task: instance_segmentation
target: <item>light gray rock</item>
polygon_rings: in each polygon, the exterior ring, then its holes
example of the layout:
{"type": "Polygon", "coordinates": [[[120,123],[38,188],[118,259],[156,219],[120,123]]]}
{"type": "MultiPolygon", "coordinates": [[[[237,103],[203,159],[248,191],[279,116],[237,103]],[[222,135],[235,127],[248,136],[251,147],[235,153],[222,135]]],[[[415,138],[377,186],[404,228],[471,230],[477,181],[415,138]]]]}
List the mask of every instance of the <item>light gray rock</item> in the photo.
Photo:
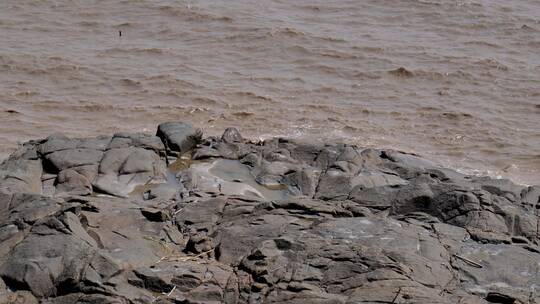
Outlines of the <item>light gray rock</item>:
{"type": "Polygon", "coordinates": [[[80,166],[96,164],[100,162],[103,156],[103,152],[98,150],[90,149],[71,149],[67,150],[62,150],[56,151],[46,155],[45,158],[53,173],[59,172],[65,169],[67,169],[80,166]]]}
{"type": "Polygon", "coordinates": [[[42,187],[41,176],[43,171],[42,167],[41,160],[30,160],[19,158],[21,159],[9,159],[0,165],[0,192],[9,193],[25,193],[42,194],[42,187]]]}
{"type": "Polygon", "coordinates": [[[71,139],[64,135],[60,134],[53,134],[46,139],[43,143],[38,146],[38,150],[40,154],[45,155],[56,151],[65,150],[69,150],[77,148],[79,142],[75,139],[71,139]]]}
{"type": "Polygon", "coordinates": [[[142,148],[156,152],[158,154],[165,151],[165,148],[163,143],[159,137],[153,135],[137,133],[118,133],[114,135],[107,148],[110,149],[124,148],[133,147],[142,148]]]}
{"type": "Polygon", "coordinates": [[[140,148],[130,147],[126,148],[110,149],[104,155],[99,167],[99,173],[92,184],[95,189],[101,192],[115,196],[126,197],[139,186],[152,182],[163,182],[165,177],[165,166],[158,155],[151,150],[140,148]]]}
{"type": "Polygon", "coordinates": [[[243,141],[243,138],[240,133],[236,128],[226,128],[221,138],[222,141],[226,143],[239,143],[243,141]]]}
{"type": "Polygon", "coordinates": [[[84,175],[80,174],[76,171],[71,169],[67,169],[62,171],[58,174],[56,190],[57,194],[63,192],[76,195],[88,195],[92,194],[92,187],[90,181],[84,175]]]}

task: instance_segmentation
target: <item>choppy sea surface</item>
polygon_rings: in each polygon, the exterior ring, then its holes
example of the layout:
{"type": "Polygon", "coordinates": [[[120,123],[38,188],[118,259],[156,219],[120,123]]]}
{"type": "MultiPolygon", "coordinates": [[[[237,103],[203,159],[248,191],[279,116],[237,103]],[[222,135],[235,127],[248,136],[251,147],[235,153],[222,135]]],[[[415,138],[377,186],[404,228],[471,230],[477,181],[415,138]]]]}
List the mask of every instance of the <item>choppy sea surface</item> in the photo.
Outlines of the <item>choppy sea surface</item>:
{"type": "Polygon", "coordinates": [[[132,0],[128,1],[82,0],[1,0],[0,5],[0,158],[4,158],[22,142],[58,131],[73,136],[87,136],[121,131],[154,132],[157,123],[170,120],[188,121],[204,129],[206,134],[217,135],[226,127],[235,126],[248,138],[283,136],[329,141],[346,141],[365,147],[393,148],[416,153],[463,172],[509,178],[523,184],[540,184],[540,0],[474,0],[470,1],[432,0],[302,0],[234,1],[132,0]]]}

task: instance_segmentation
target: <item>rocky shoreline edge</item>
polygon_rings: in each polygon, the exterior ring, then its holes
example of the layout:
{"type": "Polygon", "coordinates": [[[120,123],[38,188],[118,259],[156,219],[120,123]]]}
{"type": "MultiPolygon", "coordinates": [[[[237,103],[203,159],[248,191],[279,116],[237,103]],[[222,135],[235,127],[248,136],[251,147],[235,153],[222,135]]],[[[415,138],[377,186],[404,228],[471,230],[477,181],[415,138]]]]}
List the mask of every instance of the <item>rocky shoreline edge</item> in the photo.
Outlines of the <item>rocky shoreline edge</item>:
{"type": "Polygon", "coordinates": [[[127,133],[81,139],[52,135],[45,139],[27,142],[0,165],[0,303],[390,303],[540,303],[540,186],[519,186],[510,181],[465,175],[436,165],[417,156],[392,150],[365,149],[347,144],[324,145],[280,138],[257,142],[246,141],[235,128],[226,129],[221,137],[203,137],[201,130],[181,122],[168,122],[159,125],[156,135],[127,133]]]}

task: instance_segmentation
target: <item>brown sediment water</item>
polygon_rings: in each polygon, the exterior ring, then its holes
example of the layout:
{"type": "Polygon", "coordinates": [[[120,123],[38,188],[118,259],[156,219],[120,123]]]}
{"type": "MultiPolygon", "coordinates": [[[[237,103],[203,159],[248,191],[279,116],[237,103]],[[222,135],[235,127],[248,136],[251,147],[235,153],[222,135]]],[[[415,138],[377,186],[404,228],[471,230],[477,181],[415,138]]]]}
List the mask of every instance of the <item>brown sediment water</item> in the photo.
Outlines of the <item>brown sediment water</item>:
{"type": "Polygon", "coordinates": [[[218,135],[226,127],[236,127],[248,138],[283,136],[319,141],[345,141],[365,147],[395,148],[419,154],[443,164],[466,172],[511,178],[518,183],[540,184],[540,2],[536,0],[511,1],[493,0],[449,1],[445,0],[289,1],[184,1],[180,0],[126,1],[36,1],[2,0],[0,4],[0,155],[4,158],[22,142],[60,131],[71,136],[89,136],[120,131],[154,132],[157,123],[170,120],[189,121],[211,135],[218,135]]]}

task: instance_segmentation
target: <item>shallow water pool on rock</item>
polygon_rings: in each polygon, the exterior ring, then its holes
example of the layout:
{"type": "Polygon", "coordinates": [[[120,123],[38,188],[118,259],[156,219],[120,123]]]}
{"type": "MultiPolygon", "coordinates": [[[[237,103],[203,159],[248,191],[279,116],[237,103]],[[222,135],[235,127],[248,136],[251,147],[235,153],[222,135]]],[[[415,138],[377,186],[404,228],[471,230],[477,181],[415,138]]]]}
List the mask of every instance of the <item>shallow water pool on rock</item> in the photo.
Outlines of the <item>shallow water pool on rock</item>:
{"type": "Polygon", "coordinates": [[[270,188],[262,185],[257,182],[251,172],[249,167],[236,160],[220,159],[210,162],[205,162],[193,163],[186,171],[180,172],[179,176],[183,182],[189,184],[187,188],[191,188],[206,192],[219,193],[227,195],[240,195],[271,200],[277,200],[287,198],[288,192],[285,185],[270,188]]]}

